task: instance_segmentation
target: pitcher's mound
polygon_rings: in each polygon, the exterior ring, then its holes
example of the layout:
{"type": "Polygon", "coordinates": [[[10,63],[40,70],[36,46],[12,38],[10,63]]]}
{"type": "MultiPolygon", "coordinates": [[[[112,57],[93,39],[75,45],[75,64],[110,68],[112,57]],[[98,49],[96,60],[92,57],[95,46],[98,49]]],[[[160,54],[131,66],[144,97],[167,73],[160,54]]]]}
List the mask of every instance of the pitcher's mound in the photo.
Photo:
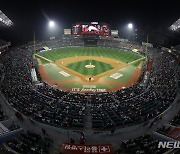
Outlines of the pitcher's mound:
{"type": "Polygon", "coordinates": [[[95,65],[90,65],[92,64],[88,65],[85,65],[86,68],[95,68],[95,65]]]}

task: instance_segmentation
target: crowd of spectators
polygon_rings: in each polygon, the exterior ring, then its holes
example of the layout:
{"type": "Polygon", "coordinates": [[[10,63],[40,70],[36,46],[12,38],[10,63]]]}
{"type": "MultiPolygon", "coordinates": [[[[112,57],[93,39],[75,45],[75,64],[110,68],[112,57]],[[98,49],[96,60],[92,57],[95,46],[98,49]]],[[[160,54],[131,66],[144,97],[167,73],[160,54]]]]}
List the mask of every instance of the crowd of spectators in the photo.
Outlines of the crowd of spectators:
{"type": "Polygon", "coordinates": [[[8,49],[8,47],[12,44],[10,42],[6,42],[6,41],[0,39],[0,54],[8,49]]]}
{"type": "Polygon", "coordinates": [[[176,126],[180,126],[180,110],[179,112],[170,122],[170,124],[176,126]]]}
{"type": "Polygon", "coordinates": [[[3,111],[0,103],[0,121],[6,120],[7,116],[6,115],[3,111]]]}
{"type": "MultiPolygon", "coordinates": [[[[53,40],[47,41],[37,41],[35,45],[35,49],[37,52],[41,49],[43,48],[41,47],[46,47],[44,46],[51,48],[49,49],[53,49],[70,46],[83,46],[84,43],[82,38],[79,38],[72,35],[65,35],[61,37],[61,38],[53,40]]],[[[26,48],[32,50],[34,50],[34,42],[30,42],[27,44],[23,46],[26,48]]]]}
{"type": "Polygon", "coordinates": [[[154,137],[149,134],[145,134],[145,135],[138,137],[133,140],[128,140],[121,143],[120,147],[117,151],[117,154],[123,153],[128,154],[161,154],[167,151],[169,149],[158,148],[159,139],[158,141],[158,139],[154,137]]]}
{"type": "Polygon", "coordinates": [[[51,145],[51,141],[50,143],[49,140],[43,138],[39,135],[35,133],[28,131],[27,132],[19,135],[18,136],[11,139],[7,140],[5,144],[13,150],[19,153],[28,154],[47,154],[49,153],[49,149],[51,145]]]}
{"type": "Polygon", "coordinates": [[[126,42],[117,40],[105,39],[101,39],[98,41],[98,45],[101,46],[105,47],[120,48],[130,50],[136,49],[141,52],[145,50],[145,47],[144,47],[138,43],[125,41],[126,42]]]}

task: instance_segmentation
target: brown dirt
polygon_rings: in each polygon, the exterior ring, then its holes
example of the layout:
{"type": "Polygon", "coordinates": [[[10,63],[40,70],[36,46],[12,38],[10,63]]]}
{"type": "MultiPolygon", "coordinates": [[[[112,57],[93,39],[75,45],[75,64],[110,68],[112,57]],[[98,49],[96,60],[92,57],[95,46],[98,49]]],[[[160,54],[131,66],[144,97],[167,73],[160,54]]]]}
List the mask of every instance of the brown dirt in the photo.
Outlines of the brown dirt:
{"type": "Polygon", "coordinates": [[[90,82],[95,84],[97,83],[108,84],[112,84],[119,85],[119,86],[115,88],[107,89],[108,92],[112,92],[122,88],[130,86],[138,81],[141,74],[141,70],[138,66],[135,70],[131,76],[128,82],[110,81],[104,79],[103,76],[106,76],[112,73],[112,72],[116,72],[116,70],[118,70],[124,67],[129,64],[127,64],[119,61],[118,62],[117,64],[117,60],[109,59],[111,58],[106,58],[102,57],[102,58],[90,56],[83,56],[81,57],[77,57],[77,59],[73,57],[67,58],[62,59],[55,62],[56,65],[65,70],[73,74],[78,77],[75,77],[73,79],[69,79],[61,81],[59,80],[55,81],[51,79],[51,78],[45,70],[43,65],[39,65],[39,69],[38,70],[41,75],[42,80],[46,82],[51,85],[55,86],[63,90],[71,91],[73,89],[64,86],[63,83],[72,82],[87,82],[87,85],[89,82],[84,78],[87,78],[87,76],[81,75],[81,74],[74,71],[64,66],[66,66],[70,63],[89,59],[96,60],[107,63],[114,66],[115,68],[111,70],[100,74],[94,77],[96,81],[90,82]],[[62,61],[63,59],[63,63],[62,65],[62,61]]]}

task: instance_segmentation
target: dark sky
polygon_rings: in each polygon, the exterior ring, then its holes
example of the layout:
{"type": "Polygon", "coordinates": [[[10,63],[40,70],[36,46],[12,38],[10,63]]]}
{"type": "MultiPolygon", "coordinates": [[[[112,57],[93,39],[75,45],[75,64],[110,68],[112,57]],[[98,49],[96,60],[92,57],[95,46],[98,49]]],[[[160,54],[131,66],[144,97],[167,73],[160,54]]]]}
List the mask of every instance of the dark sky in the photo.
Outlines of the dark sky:
{"type": "Polygon", "coordinates": [[[49,0],[39,1],[24,0],[22,1],[5,1],[0,3],[0,9],[14,22],[14,26],[8,29],[0,30],[0,34],[3,36],[20,41],[27,41],[33,39],[33,31],[35,31],[37,39],[45,39],[49,32],[48,25],[48,20],[54,20],[58,28],[57,33],[58,34],[62,32],[64,28],[71,28],[73,23],[81,21],[86,22],[93,21],[104,22],[109,23],[112,27],[112,29],[116,29],[121,30],[127,23],[132,22],[136,28],[148,27],[153,28],[167,28],[175,21],[180,17],[180,11],[178,2],[163,0],[165,1],[141,0],[106,0],[102,1],[96,0],[82,1],[78,0],[72,1],[68,0],[50,1],[49,0]]]}

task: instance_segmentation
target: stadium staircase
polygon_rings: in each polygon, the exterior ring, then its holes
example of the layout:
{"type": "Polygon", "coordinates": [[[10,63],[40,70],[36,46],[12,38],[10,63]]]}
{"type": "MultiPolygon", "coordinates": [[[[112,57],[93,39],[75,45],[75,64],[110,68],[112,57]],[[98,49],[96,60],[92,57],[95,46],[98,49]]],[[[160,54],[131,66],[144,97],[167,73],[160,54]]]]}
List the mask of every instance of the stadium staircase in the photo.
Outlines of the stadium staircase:
{"type": "Polygon", "coordinates": [[[91,141],[92,139],[93,132],[92,127],[92,123],[91,112],[90,114],[91,110],[91,105],[90,104],[86,104],[85,115],[85,116],[84,131],[82,132],[84,132],[86,141],[88,141],[93,142],[91,141]]]}

